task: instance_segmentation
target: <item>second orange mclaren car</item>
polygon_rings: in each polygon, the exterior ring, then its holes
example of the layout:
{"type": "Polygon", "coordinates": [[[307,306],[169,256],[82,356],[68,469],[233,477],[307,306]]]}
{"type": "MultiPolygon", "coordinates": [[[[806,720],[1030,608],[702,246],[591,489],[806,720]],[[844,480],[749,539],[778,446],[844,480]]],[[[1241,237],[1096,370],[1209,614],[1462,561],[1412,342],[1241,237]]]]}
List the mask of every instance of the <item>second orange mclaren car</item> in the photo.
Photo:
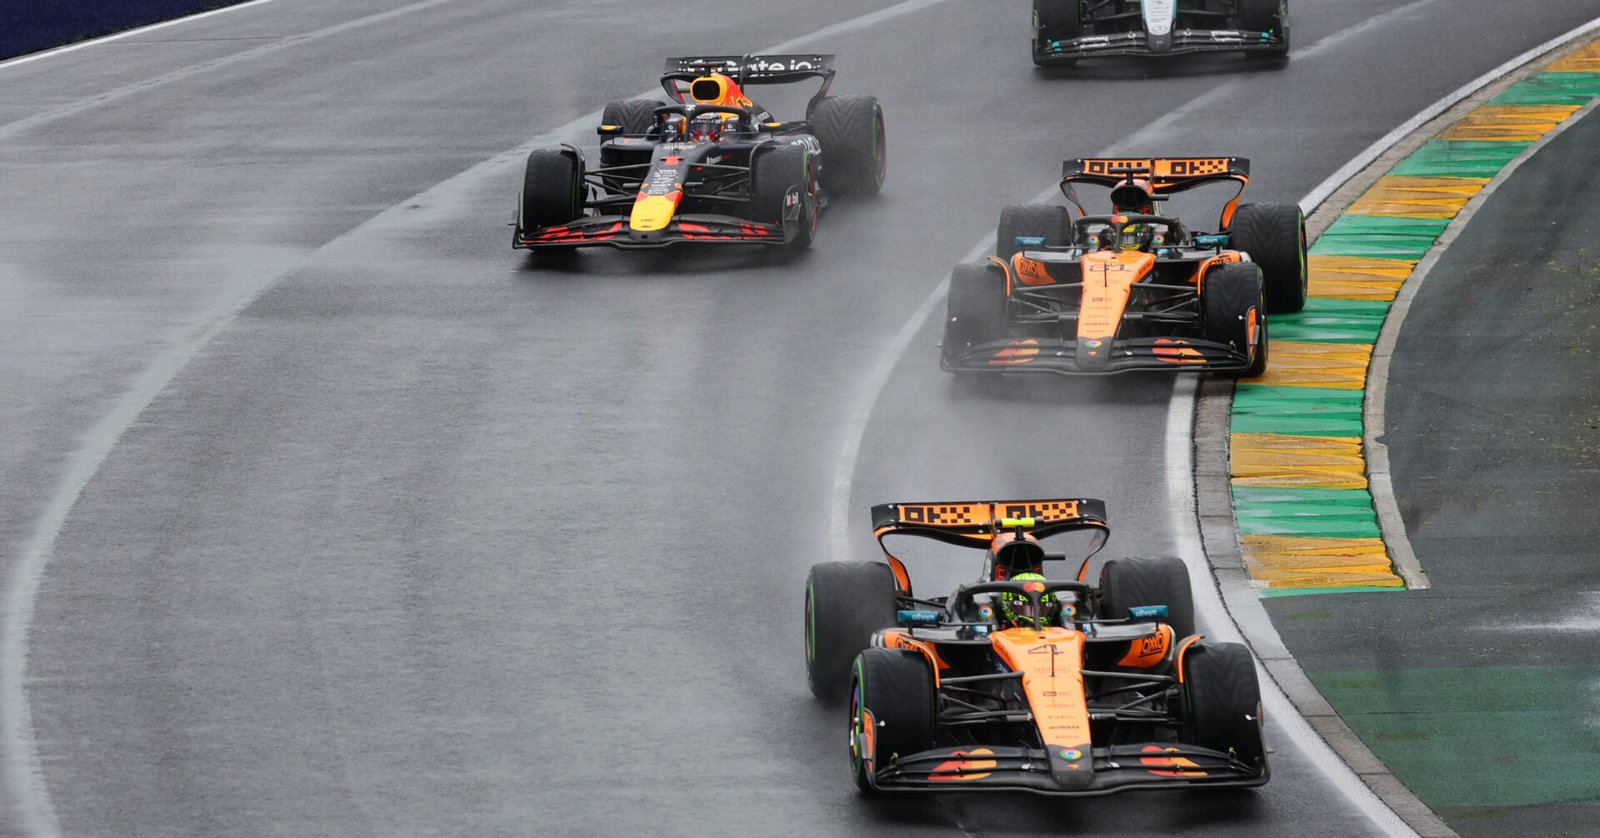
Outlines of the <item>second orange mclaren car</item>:
{"type": "Polygon", "coordinates": [[[1248,179],[1249,160],[1233,157],[1198,158],[1078,159],[1066,161],[1060,188],[1078,212],[1046,204],[1006,207],[999,220],[996,253],[987,263],[958,265],[950,280],[941,365],[950,372],[1042,372],[1066,374],[1103,374],[1139,370],[1209,370],[1232,376],[1256,376],[1265,371],[1268,357],[1268,315],[1303,308],[1307,284],[1304,216],[1295,204],[1238,203],[1248,179]],[[1222,208],[1217,232],[1198,232],[1156,207],[1179,193],[1216,183],[1237,186],[1222,208]],[[1111,213],[1087,215],[1072,186],[1087,183],[1110,189],[1111,213]]]}

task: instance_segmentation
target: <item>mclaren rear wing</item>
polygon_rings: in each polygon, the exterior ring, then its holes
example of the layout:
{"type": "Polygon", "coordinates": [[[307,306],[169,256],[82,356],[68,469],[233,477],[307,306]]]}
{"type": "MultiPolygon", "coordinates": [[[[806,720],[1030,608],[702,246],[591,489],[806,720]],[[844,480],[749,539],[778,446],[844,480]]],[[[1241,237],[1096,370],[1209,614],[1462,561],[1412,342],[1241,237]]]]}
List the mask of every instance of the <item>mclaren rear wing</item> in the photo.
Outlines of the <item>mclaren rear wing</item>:
{"type": "MultiPolygon", "coordinates": [[[[1020,529],[1038,538],[1074,531],[1095,531],[1095,538],[1089,549],[1090,557],[1101,548],[1110,536],[1104,501],[1090,498],[1050,499],[896,503],[881,504],[871,508],[874,534],[894,574],[902,594],[909,596],[911,592],[909,575],[902,561],[892,553],[884,542],[889,536],[900,535],[923,537],[954,545],[983,549],[989,547],[996,534],[1020,529]]],[[[1047,559],[1065,559],[1065,556],[1046,554],[1047,559]]]]}
{"type": "Polygon", "coordinates": [[[1209,183],[1227,180],[1238,183],[1238,190],[1224,207],[1221,218],[1221,229],[1228,228],[1239,197],[1248,183],[1250,162],[1247,158],[1222,156],[1196,157],[1114,158],[1077,158],[1064,161],[1060,187],[1063,193],[1078,209],[1081,216],[1086,212],[1071,186],[1075,183],[1087,183],[1112,188],[1132,178],[1148,181],[1155,200],[1209,183]]]}
{"type": "Polygon", "coordinates": [[[1058,499],[895,503],[876,505],[871,509],[875,536],[880,540],[891,534],[915,535],[962,546],[986,548],[995,534],[1020,526],[1039,538],[1071,530],[1096,527],[1108,529],[1104,502],[1097,499],[1058,499]]]}

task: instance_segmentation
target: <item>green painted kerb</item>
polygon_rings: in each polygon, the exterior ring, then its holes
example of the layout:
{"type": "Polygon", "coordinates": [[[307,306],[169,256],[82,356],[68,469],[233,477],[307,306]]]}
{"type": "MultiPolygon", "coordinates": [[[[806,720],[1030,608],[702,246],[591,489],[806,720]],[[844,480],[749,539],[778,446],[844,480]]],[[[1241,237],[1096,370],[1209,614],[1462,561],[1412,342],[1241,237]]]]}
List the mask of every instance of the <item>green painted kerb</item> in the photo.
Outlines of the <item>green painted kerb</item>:
{"type": "Polygon", "coordinates": [[[1600,73],[1541,73],[1514,85],[1490,101],[1488,105],[1540,105],[1583,106],[1592,98],[1600,94],[1600,73]]]}
{"type": "Polygon", "coordinates": [[[1301,387],[1240,384],[1235,391],[1231,433],[1277,434],[1328,437],[1362,437],[1362,419],[1361,415],[1363,391],[1301,387]]]}
{"type": "Polygon", "coordinates": [[[1427,143],[1388,172],[1392,176],[1431,177],[1470,177],[1491,178],[1532,143],[1519,141],[1508,142],[1490,141],[1435,140],[1427,143]]]}
{"type": "Polygon", "coordinates": [[[1389,308],[1389,302],[1381,301],[1310,298],[1300,313],[1271,315],[1268,322],[1272,340],[1320,343],[1369,344],[1375,343],[1389,308]]]}
{"type": "Polygon", "coordinates": [[[1600,805],[1600,727],[1592,717],[1594,705],[1584,697],[1600,694],[1600,673],[1591,667],[1526,667],[1421,668],[1383,671],[1307,672],[1313,683],[1347,723],[1402,782],[1432,808],[1563,804],[1600,805]]]}
{"type": "Polygon", "coordinates": [[[1450,218],[1419,218],[1367,215],[1343,215],[1329,226],[1310,249],[1311,253],[1321,255],[1386,258],[1405,260],[1421,260],[1450,222],[1450,218]]]}
{"type": "Polygon", "coordinates": [[[1236,520],[1241,534],[1327,538],[1376,538],[1380,535],[1370,494],[1360,489],[1337,489],[1234,486],[1233,493],[1236,520]]]}

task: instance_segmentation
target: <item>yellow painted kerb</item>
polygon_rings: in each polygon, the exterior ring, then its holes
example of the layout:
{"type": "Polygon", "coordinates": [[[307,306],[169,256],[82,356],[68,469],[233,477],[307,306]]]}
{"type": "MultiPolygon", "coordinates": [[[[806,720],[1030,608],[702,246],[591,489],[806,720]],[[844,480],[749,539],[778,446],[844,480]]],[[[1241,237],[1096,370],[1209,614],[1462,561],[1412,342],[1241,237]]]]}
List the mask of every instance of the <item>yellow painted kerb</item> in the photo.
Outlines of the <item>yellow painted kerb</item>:
{"type": "Polygon", "coordinates": [[[1230,436],[1230,465],[1234,486],[1267,487],[1304,487],[1350,489],[1364,489],[1368,487],[1360,437],[1322,437],[1239,433],[1230,436]]]}
{"type": "Polygon", "coordinates": [[[1419,177],[1390,176],[1381,178],[1365,193],[1346,210],[1346,214],[1431,218],[1449,218],[1454,216],[1489,182],[1487,178],[1419,177]]]}

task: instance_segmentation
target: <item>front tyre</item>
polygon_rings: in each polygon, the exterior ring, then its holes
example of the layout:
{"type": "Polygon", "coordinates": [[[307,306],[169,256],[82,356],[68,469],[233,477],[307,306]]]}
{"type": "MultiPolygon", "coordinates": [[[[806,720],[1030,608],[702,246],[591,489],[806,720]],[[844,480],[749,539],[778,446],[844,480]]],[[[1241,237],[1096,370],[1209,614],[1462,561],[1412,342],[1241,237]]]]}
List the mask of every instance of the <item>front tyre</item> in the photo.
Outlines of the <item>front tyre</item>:
{"type": "Polygon", "coordinates": [[[1005,276],[998,266],[991,263],[967,263],[957,265],[953,270],[947,292],[947,312],[941,353],[946,369],[975,346],[1002,339],[1006,334],[1005,316],[1006,312],[1005,276]]]}
{"type": "Polygon", "coordinates": [[[541,228],[566,224],[580,217],[584,202],[584,167],[581,159],[574,150],[563,148],[550,149],[537,149],[531,152],[525,164],[524,179],[519,193],[517,222],[518,236],[541,228]]]}
{"type": "Polygon", "coordinates": [[[874,96],[831,96],[822,100],[810,115],[811,131],[821,145],[823,164],[821,174],[821,185],[832,194],[867,196],[879,194],[885,181],[887,172],[886,132],[882,108],[874,96]]]}
{"type": "Polygon", "coordinates": [[[857,654],[869,646],[872,634],[880,629],[892,627],[897,623],[897,589],[891,569],[882,562],[831,562],[813,565],[808,576],[805,605],[805,644],[808,684],[815,697],[827,701],[837,701],[845,696],[851,676],[851,666],[857,654]]]}
{"type": "Polygon", "coordinates": [[[1267,370],[1269,346],[1260,268],[1253,262],[1237,262],[1218,265],[1205,273],[1201,294],[1203,313],[1203,334],[1206,339],[1227,345],[1242,354],[1251,355],[1251,362],[1247,368],[1221,373],[1229,377],[1258,377],[1267,370]]]}
{"type": "Polygon", "coordinates": [[[1081,0],[1034,0],[1033,7],[1035,27],[1041,37],[1053,40],[1061,40],[1078,37],[1081,33],[1080,10],[1081,0]]]}
{"type": "Polygon", "coordinates": [[[1259,685],[1253,659],[1249,651],[1242,644],[1200,642],[1188,648],[1180,661],[1182,684],[1182,706],[1180,712],[1185,741],[1206,748],[1231,754],[1243,762],[1264,771],[1266,764],[1259,685]]]}
{"type": "Polygon", "coordinates": [[[1246,52],[1247,57],[1268,62],[1284,62],[1288,57],[1290,36],[1286,0],[1240,0],[1239,10],[1241,30],[1274,33],[1282,42],[1269,50],[1246,52]]]}
{"type": "Polygon", "coordinates": [[[753,163],[753,177],[752,217],[757,221],[793,231],[784,246],[787,251],[797,252],[807,248],[813,243],[817,222],[817,183],[813,159],[805,148],[799,145],[785,145],[760,151],[753,163]]]}
{"type": "Polygon", "coordinates": [[[850,750],[852,772],[858,788],[865,793],[876,791],[870,779],[875,771],[896,759],[931,749],[934,745],[935,718],[937,709],[932,669],[925,657],[919,653],[896,649],[868,648],[855,659],[851,681],[850,750]]]}

